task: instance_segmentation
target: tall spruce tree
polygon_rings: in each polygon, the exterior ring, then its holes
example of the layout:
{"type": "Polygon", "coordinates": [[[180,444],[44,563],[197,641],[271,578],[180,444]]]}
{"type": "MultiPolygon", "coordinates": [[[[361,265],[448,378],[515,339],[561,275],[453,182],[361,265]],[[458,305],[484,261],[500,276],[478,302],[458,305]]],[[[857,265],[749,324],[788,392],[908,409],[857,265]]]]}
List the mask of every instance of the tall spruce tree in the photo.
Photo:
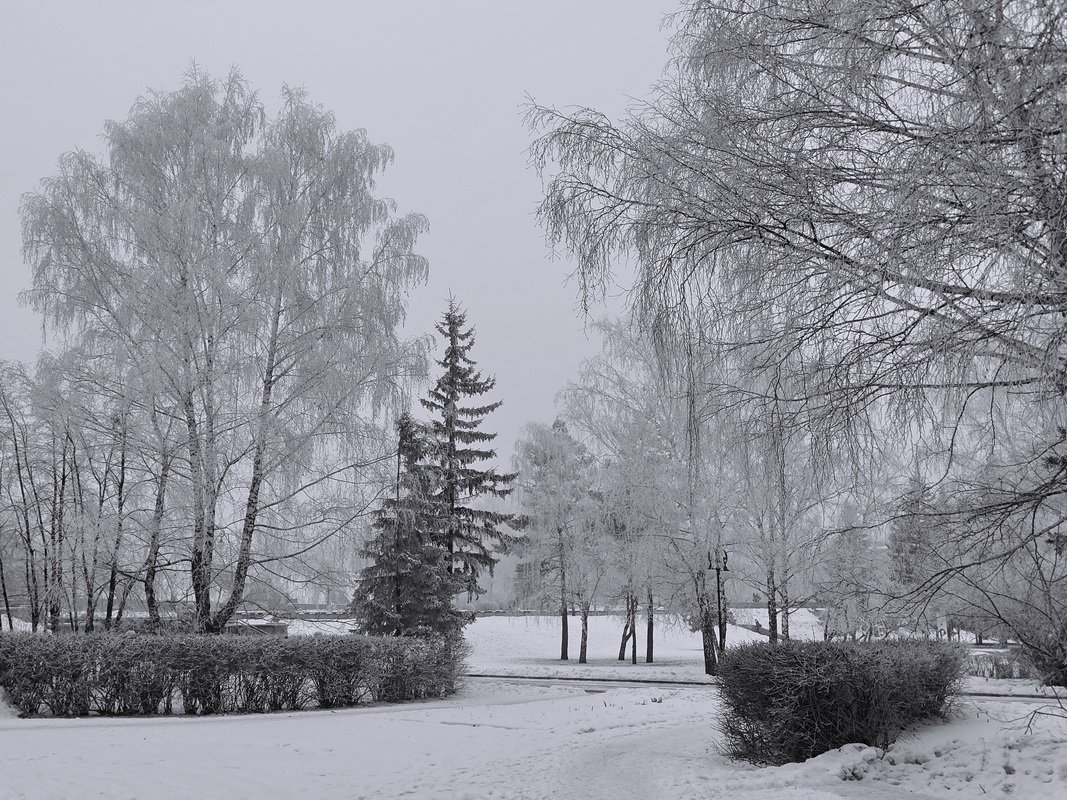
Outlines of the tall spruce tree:
{"type": "Polygon", "coordinates": [[[394,495],[384,501],[373,524],[376,534],[361,552],[372,561],[363,570],[352,608],[364,632],[389,635],[457,635],[469,617],[453,607],[453,598],[463,588],[458,576],[454,575],[440,535],[443,526],[434,494],[437,489],[439,468],[431,461],[435,445],[426,428],[405,412],[397,421],[398,445],[394,495]]]}
{"type": "Polygon", "coordinates": [[[483,592],[477,581],[484,569],[491,573],[497,560],[493,553],[503,549],[515,539],[501,528],[513,521],[513,515],[475,507],[475,500],[485,496],[503,498],[510,495],[514,473],[499,474],[493,469],[479,469],[478,464],[495,458],[496,451],[484,446],[497,436],[480,430],[485,417],[501,405],[502,401],[481,405],[463,405],[465,399],[480,397],[495,388],[495,378],[483,378],[469,354],[475,342],[475,329],[466,325],[466,315],[454,299],[450,297],[448,309],[435,328],[445,341],[444,357],[436,363],[444,370],[422,404],[432,414],[431,431],[436,443],[441,482],[435,497],[443,521],[442,544],[448,552],[450,571],[457,576],[471,598],[483,592]]]}

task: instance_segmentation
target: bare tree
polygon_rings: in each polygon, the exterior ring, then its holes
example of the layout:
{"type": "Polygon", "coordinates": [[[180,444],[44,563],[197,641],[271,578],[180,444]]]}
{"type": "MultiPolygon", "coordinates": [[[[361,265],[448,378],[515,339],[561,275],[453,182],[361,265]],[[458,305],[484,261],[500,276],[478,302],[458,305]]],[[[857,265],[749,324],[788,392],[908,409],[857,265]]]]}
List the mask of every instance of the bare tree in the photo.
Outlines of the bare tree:
{"type": "Polygon", "coordinates": [[[558,418],[551,427],[532,422],[526,426],[525,435],[516,445],[513,469],[518,476],[519,500],[526,531],[526,552],[543,581],[552,585],[556,593],[555,600],[561,623],[560,660],[569,660],[569,622],[572,588],[568,581],[573,559],[574,542],[582,528],[581,507],[589,490],[587,474],[588,462],[580,445],[567,433],[565,424],[558,418]]]}

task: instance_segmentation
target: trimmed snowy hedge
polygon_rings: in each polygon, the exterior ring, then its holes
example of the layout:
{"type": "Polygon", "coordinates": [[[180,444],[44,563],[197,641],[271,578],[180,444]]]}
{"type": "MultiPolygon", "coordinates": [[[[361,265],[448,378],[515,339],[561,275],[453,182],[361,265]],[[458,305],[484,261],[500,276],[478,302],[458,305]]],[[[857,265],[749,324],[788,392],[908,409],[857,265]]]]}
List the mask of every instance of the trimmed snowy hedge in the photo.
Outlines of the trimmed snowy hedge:
{"type": "Polygon", "coordinates": [[[883,748],[894,741],[904,727],[917,721],[944,715],[962,676],[965,653],[956,646],[937,642],[904,640],[866,643],[796,641],[747,644],[725,651],[720,664],[721,691],[725,707],[720,723],[728,756],[758,764],[781,764],[800,761],[856,741],[883,748]]]}
{"type": "Polygon", "coordinates": [[[175,635],[165,636],[94,634],[48,636],[24,633],[0,634],[0,684],[22,717],[46,711],[56,716],[164,714],[201,714],[295,710],[311,707],[332,708],[377,701],[392,702],[453,694],[464,656],[463,642],[419,638],[350,636],[276,638],[272,637],[175,635]]]}

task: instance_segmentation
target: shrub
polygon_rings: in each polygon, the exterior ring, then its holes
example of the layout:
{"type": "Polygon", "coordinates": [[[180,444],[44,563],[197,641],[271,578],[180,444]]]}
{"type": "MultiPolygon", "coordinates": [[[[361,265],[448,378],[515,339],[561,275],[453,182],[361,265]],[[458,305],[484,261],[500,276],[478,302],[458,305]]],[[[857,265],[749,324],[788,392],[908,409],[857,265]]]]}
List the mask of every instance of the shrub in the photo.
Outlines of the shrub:
{"type": "Polygon", "coordinates": [[[317,705],[326,709],[374,701],[394,701],[443,696],[454,692],[464,653],[462,643],[440,639],[353,636],[276,638],[272,637],[114,634],[48,635],[3,633],[0,637],[0,685],[23,717],[46,712],[58,716],[156,714],[201,714],[295,710],[317,705]]]}
{"type": "Polygon", "coordinates": [[[802,760],[856,741],[882,748],[894,741],[904,727],[913,722],[944,714],[962,674],[964,655],[957,646],[934,642],[905,640],[864,643],[832,642],[749,643],[725,652],[720,664],[721,691],[725,707],[720,724],[728,756],[760,764],[780,764],[802,760]]]}
{"type": "Polygon", "coordinates": [[[1039,630],[1034,626],[1027,630],[1021,652],[1031,672],[1039,678],[1042,684],[1049,686],[1067,687],[1067,623],[1053,630],[1039,630]]]}

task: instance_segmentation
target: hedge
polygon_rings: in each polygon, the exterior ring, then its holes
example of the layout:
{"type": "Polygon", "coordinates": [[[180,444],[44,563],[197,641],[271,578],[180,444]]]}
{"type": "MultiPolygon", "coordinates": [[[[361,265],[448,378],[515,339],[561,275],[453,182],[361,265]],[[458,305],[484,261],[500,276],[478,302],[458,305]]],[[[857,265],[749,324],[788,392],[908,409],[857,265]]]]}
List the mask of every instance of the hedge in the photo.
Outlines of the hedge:
{"type": "Polygon", "coordinates": [[[863,643],[837,642],[793,642],[748,644],[725,651],[719,667],[724,710],[719,726],[725,738],[725,751],[728,756],[758,764],[778,765],[803,760],[853,742],[885,748],[911,723],[944,714],[961,680],[965,653],[955,645],[926,641],[904,640],[863,643]]]}
{"type": "Polygon", "coordinates": [[[48,712],[54,716],[184,714],[286,711],[313,707],[334,708],[378,701],[399,701],[445,696],[455,691],[465,650],[461,641],[401,637],[327,636],[281,638],[237,636],[96,634],[50,635],[4,633],[0,635],[0,685],[22,717],[48,712]]]}

